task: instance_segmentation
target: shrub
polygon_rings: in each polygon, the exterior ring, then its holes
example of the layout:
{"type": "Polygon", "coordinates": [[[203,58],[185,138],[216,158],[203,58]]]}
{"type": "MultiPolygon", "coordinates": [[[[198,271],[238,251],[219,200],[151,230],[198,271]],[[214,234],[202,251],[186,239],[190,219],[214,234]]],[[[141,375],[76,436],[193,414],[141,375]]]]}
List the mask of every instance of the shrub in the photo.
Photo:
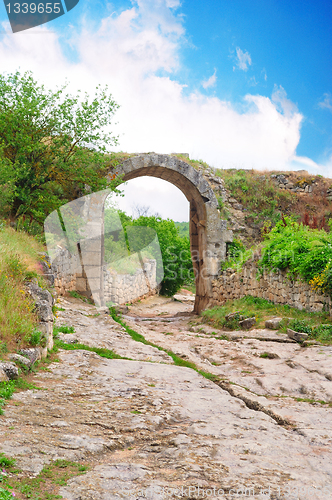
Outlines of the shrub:
{"type": "Polygon", "coordinates": [[[313,229],[295,221],[291,217],[283,216],[282,218],[270,232],[265,235],[266,240],[259,265],[261,272],[265,269],[275,270],[279,269],[282,270],[287,269],[289,278],[294,278],[298,276],[302,277],[306,282],[310,283],[314,290],[331,293],[332,291],[332,237],[331,233],[327,233],[323,230],[313,229]]]}
{"type": "Polygon", "coordinates": [[[288,323],[288,327],[295,331],[300,333],[304,333],[311,334],[313,329],[312,330],[312,326],[310,326],[309,322],[305,320],[293,319],[288,323]]]}

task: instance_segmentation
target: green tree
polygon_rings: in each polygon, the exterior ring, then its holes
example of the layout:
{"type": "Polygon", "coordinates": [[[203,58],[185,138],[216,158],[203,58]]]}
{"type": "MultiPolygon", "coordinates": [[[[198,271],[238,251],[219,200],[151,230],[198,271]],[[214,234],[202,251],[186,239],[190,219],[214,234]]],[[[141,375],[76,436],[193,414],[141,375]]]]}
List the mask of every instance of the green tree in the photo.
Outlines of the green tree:
{"type": "MultiPolygon", "coordinates": [[[[128,225],[148,227],[152,228],[156,231],[158,238],[163,261],[164,275],[161,285],[161,294],[169,296],[173,295],[184,284],[194,279],[193,273],[189,239],[180,236],[174,221],[169,219],[165,220],[155,216],[146,217],[142,216],[129,223],[125,221],[124,225],[128,225]]],[[[138,244],[143,248],[149,241],[145,242],[138,244]]],[[[150,234],[145,233],[148,239],[150,234]]]]}
{"type": "Polygon", "coordinates": [[[174,295],[184,283],[192,283],[194,280],[194,275],[191,257],[189,238],[180,235],[175,222],[169,219],[165,220],[158,216],[141,216],[136,219],[134,219],[123,212],[113,207],[105,209],[105,261],[110,264],[119,259],[127,257],[129,250],[134,253],[142,251],[142,257],[157,258],[157,281],[161,280],[161,294],[169,296],[174,295]],[[158,253],[154,239],[157,233],[162,262],[158,263],[158,253]],[[159,269],[163,269],[164,276],[158,276],[159,269]],[[144,230],[132,231],[136,228],[141,228],[144,230]],[[151,249],[146,252],[144,250],[147,248],[151,249]],[[155,231],[149,231],[150,228],[155,231]]]}
{"type": "Polygon", "coordinates": [[[114,177],[110,182],[104,176],[109,169],[111,158],[107,153],[109,147],[116,144],[117,140],[108,129],[114,114],[118,107],[106,88],[97,87],[94,96],[90,99],[87,93],[74,96],[65,93],[66,85],[55,91],[47,90],[36,82],[30,72],[22,74],[17,73],[0,76],[0,185],[2,194],[0,205],[0,211],[3,217],[8,217],[13,221],[27,218],[30,224],[34,221],[41,225],[48,214],[62,205],[92,191],[98,191],[107,187],[115,188],[120,181],[114,177]]]}

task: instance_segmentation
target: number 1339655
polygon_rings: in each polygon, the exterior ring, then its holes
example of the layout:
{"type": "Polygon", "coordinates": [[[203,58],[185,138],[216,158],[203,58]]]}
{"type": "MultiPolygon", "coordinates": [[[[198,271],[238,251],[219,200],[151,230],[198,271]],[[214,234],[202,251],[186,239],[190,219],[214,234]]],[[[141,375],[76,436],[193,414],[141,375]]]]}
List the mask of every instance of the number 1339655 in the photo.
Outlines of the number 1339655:
{"type": "Polygon", "coordinates": [[[12,13],[19,14],[33,14],[37,13],[41,14],[45,13],[49,14],[53,13],[57,14],[61,12],[61,3],[50,3],[21,3],[23,4],[17,3],[10,3],[6,4],[8,14],[12,13]]]}

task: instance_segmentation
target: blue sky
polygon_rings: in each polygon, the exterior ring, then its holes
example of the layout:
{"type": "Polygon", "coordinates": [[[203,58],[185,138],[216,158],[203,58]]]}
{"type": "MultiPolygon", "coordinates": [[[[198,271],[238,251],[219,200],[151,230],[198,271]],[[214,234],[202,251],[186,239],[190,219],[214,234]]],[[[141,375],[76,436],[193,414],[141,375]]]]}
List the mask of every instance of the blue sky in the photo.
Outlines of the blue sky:
{"type": "Polygon", "coordinates": [[[196,0],[140,0],[126,1],[80,0],[79,4],[67,14],[45,25],[12,35],[6,16],[4,5],[0,5],[2,28],[0,35],[0,71],[32,70],[37,79],[52,87],[67,79],[73,92],[80,89],[92,92],[97,83],[107,84],[120,107],[114,128],[120,139],[118,149],[130,152],[156,151],[161,153],[186,152],[193,158],[201,158],[217,168],[238,167],[264,169],[304,169],[332,177],[332,5],[329,1],[243,0],[214,0],[207,2],[196,0]]]}

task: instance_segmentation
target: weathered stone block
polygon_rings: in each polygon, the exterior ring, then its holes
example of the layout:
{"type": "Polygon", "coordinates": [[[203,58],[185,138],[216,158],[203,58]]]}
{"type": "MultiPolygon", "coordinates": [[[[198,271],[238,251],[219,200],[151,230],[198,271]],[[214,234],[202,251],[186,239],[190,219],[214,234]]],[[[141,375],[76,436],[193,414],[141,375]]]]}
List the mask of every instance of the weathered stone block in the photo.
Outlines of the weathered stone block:
{"type": "Polygon", "coordinates": [[[287,333],[288,337],[297,342],[303,342],[303,341],[308,339],[308,334],[304,333],[297,332],[293,330],[288,328],[287,331],[287,333]]]}
{"type": "Polygon", "coordinates": [[[244,329],[248,329],[255,325],[256,323],[256,318],[254,317],[250,318],[248,318],[241,321],[239,321],[239,323],[240,327],[244,329]]]}
{"type": "Polygon", "coordinates": [[[19,354],[13,353],[14,354],[9,354],[9,359],[14,362],[16,363],[16,362],[23,365],[28,368],[32,365],[32,363],[30,359],[26,357],[19,354]]]}
{"type": "Polygon", "coordinates": [[[0,369],[2,369],[5,373],[7,376],[9,380],[13,380],[17,379],[19,375],[19,371],[17,366],[12,362],[0,362],[0,369]]]}
{"type": "Polygon", "coordinates": [[[278,317],[274,318],[272,318],[268,320],[266,320],[265,324],[265,328],[274,330],[278,330],[279,329],[281,324],[282,318],[278,317]]]}
{"type": "Polygon", "coordinates": [[[35,306],[37,314],[41,321],[47,322],[52,321],[53,321],[53,315],[51,306],[48,301],[42,300],[41,300],[36,302],[35,306]]]}
{"type": "Polygon", "coordinates": [[[41,359],[41,353],[39,348],[29,348],[25,349],[21,349],[19,352],[19,354],[29,359],[31,363],[32,364],[41,359]]]}

